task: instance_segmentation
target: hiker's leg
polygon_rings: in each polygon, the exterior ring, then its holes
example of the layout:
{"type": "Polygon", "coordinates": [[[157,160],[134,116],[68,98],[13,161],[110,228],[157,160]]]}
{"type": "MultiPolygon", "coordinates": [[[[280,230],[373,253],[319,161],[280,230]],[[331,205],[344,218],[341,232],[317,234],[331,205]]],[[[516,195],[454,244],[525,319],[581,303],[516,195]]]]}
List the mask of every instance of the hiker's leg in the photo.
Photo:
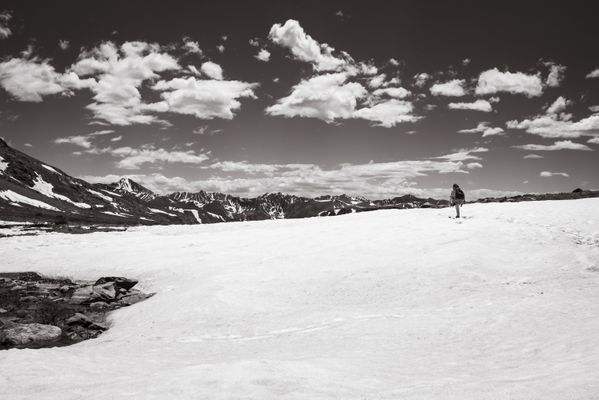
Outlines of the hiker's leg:
{"type": "Polygon", "coordinates": [[[460,206],[459,202],[456,202],[455,206],[456,210],[456,218],[459,218],[460,216],[460,206]]]}

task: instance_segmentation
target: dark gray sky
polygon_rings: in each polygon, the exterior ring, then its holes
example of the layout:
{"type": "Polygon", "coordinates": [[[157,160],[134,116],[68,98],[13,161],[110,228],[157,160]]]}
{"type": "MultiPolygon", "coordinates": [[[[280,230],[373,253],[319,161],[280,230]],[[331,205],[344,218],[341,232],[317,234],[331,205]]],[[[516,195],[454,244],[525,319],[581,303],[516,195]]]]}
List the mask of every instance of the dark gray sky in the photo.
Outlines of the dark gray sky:
{"type": "Polygon", "coordinates": [[[12,145],[73,175],[97,182],[109,182],[126,175],[159,192],[209,190],[252,196],[273,190],[306,195],[344,193],[379,198],[411,193],[444,197],[452,183],[459,182],[473,197],[515,192],[569,191],[577,187],[599,188],[599,58],[596,51],[599,28],[590,2],[505,1],[501,2],[364,1],[230,2],[147,1],[57,2],[3,1],[0,10],[0,135],[12,145]]]}

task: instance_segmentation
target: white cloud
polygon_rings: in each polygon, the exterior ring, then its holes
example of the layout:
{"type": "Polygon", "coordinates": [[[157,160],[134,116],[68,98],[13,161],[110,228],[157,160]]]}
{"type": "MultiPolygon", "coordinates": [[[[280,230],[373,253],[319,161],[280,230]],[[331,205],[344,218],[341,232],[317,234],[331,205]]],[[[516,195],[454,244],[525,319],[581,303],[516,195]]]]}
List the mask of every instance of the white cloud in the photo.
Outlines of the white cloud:
{"type": "Polygon", "coordinates": [[[543,86],[539,75],[530,75],[520,72],[513,73],[508,71],[504,72],[500,72],[497,67],[483,72],[479,75],[478,82],[475,92],[479,95],[494,94],[500,92],[506,92],[514,94],[523,94],[529,97],[541,96],[543,90],[543,86]]]}
{"type": "Polygon", "coordinates": [[[124,169],[139,169],[142,165],[147,164],[179,163],[194,164],[201,164],[210,158],[204,153],[197,153],[192,150],[183,151],[181,150],[175,150],[169,151],[162,148],[156,148],[153,146],[142,146],[141,148],[121,147],[109,150],[108,153],[113,156],[121,158],[121,160],[117,162],[116,167],[124,169]]]}
{"type": "Polygon", "coordinates": [[[588,74],[587,73],[586,78],[599,78],[599,68],[596,68],[596,69],[592,71],[588,74]]]}
{"type": "Polygon", "coordinates": [[[506,123],[507,127],[511,129],[524,129],[528,133],[547,138],[576,138],[584,136],[597,136],[599,129],[599,114],[595,114],[575,122],[570,120],[560,120],[554,115],[543,115],[537,116],[532,119],[527,119],[520,121],[513,120],[506,123]]]}
{"type": "Polygon", "coordinates": [[[414,75],[415,85],[416,87],[422,88],[426,83],[426,82],[432,78],[432,76],[427,73],[421,73],[414,75]]]}
{"type": "Polygon", "coordinates": [[[8,25],[9,21],[13,18],[11,12],[7,11],[3,11],[0,15],[0,39],[4,39],[8,37],[12,34],[12,32],[8,25]]]}
{"type": "Polygon", "coordinates": [[[162,91],[161,96],[164,100],[158,104],[165,108],[159,110],[181,114],[192,115],[201,119],[211,119],[215,118],[230,119],[234,118],[234,112],[240,108],[241,104],[238,99],[243,98],[255,98],[253,90],[258,84],[232,80],[228,81],[216,80],[199,80],[194,77],[176,78],[169,81],[159,81],[153,86],[154,90],[162,91]]]}
{"type": "Polygon", "coordinates": [[[501,128],[497,127],[496,128],[490,127],[488,122],[479,122],[476,128],[466,129],[462,129],[457,132],[462,133],[482,133],[482,137],[493,136],[497,136],[504,135],[505,131],[501,128]]]}
{"type": "Polygon", "coordinates": [[[588,140],[587,143],[592,144],[599,144],[599,136],[595,137],[594,137],[588,140]]]}
{"type": "Polygon", "coordinates": [[[70,69],[79,76],[96,76],[98,81],[97,85],[91,89],[95,92],[94,102],[86,107],[93,112],[96,119],[116,125],[147,124],[159,122],[166,124],[150,113],[164,111],[161,105],[142,103],[140,89],[144,81],[156,79],[161,72],[181,69],[176,59],[169,55],[160,51],[160,45],[143,42],[125,42],[118,49],[113,42],[105,42],[90,51],[83,52],[78,60],[70,69]]]}
{"type": "Polygon", "coordinates": [[[464,88],[465,80],[456,79],[443,83],[436,83],[431,86],[430,91],[432,95],[437,96],[443,96],[460,97],[466,95],[466,92],[464,88]]]}
{"type": "Polygon", "coordinates": [[[107,129],[109,130],[101,130],[92,132],[87,134],[87,136],[101,136],[109,134],[114,133],[114,130],[113,130],[107,129]]]}
{"type": "Polygon", "coordinates": [[[546,109],[546,113],[552,115],[550,114],[556,115],[565,110],[567,106],[571,104],[571,102],[567,100],[562,96],[560,96],[546,109]]]}
{"type": "Polygon", "coordinates": [[[451,109],[468,110],[472,110],[484,112],[491,112],[492,108],[491,104],[485,100],[479,99],[475,101],[470,103],[461,102],[457,103],[449,103],[448,106],[451,109]]]}
{"type": "Polygon", "coordinates": [[[207,76],[212,79],[221,80],[223,79],[223,71],[221,66],[213,62],[209,61],[202,63],[200,70],[207,76]]]}
{"type": "Polygon", "coordinates": [[[91,149],[93,145],[89,136],[85,135],[76,135],[74,136],[64,137],[55,139],[53,143],[60,144],[72,144],[87,149],[91,149]]]}
{"type": "Polygon", "coordinates": [[[527,144],[525,145],[512,146],[512,147],[523,150],[536,151],[550,151],[569,150],[592,151],[592,149],[584,144],[572,142],[571,140],[565,140],[561,141],[557,141],[552,145],[527,144]]]}
{"type": "Polygon", "coordinates": [[[70,46],[70,42],[67,40],[59,40],[58,44],[61,50],[67,50],[70,46]]]}
{"type": "Polygon", "coordinates": [[[481,163],[475,162],[470,163],[466,164],[466,168],[468,169],[472,169],[483,168],[483,165],[481,163]]]}
{"type": "Polygon", "coordinates": [[[544,157],[540,155],[534,154],[528,154],[523,157],[525,159],[543,159],[544,157]]]}
{"type": "Polygon", "coordinates": [[[470,58],[466,58],[462,60],[462,65],[464,66],[468,66],[470,64],[471,60],[470,58]]]}
{"type": "Polygon", "coordinates": [[[488,148],[482,147],[470,149],[461,149],[453,153],[437,157],[435,158],[455,162],[461,162],[471,160],[481,160],[482,158],[471,153],[488,152],[488,148]]]}
{"type": "Polygon", "coordinates": [[[0,64],[0,85],[9,93],[18,100],[29,102],[41,102],[44,96],[56,94],[69,94],[70,90],[62,85],[60,82],[62,75],[56,72],[53,66],[50,65],[47,60],[40,61],[36,59],[13,58],[0,64]]]}
{"type": "Polygon", "coordinates": [[[384,82],[386,78],[386,74],[383,73],[373,77],[368,81],[368,86],[371,88],[377,88],[381,86],[384,82]]]}
{"type": "Polygon", "coordinates": [[[413,115],[413,106],[411,102],[392,99],[390,100],[384,101],[369,107],[362,108],[354,112],[354,118],[359,118],[368,120],[377,123],[374,125],[379,125],[387,128],[392,127],[399,123],[406,122],[412,122],[417,121],[420,117],[413,115]]]}
{"type": "Polygon", "coordinates": [[[279,24],[274,24],[271,28],[269,35],[270,40],[279,45],[289,49],[296,59],[311,63],[317,71],[331,71],[339,69],[346,65],[347,61],[332,55],[334,49],[326,44],[320,44],[304,31],[297,20],[288,19],[283,25],[279,24]]]}
{"type": "Polygon", "coordinates": [[[218,45],[217,48],[217,49],[220,53],[224,53],[225,49],[225,46],[221,44],[222,45],[218,45]]]}
{"type": "Polygon", "coordinates": [[[399,61],[398,60],[394,58],[390,58],[389,61],[390,64],[394,66],[398,66],[399,65],[399,61]]]}
{"type": "Polygon", "coordinates": [[[371,62],[359,62],[358,65],[360,72],[364,75],[376,75],[378,72],[378,68],[371,62]]]}
{"type": "Polygon", "coordinates": [[[411,93],[410,91],[402,87],[386,87],[388,88],[377,89],[372,93],[376,96],[387,96],[395,98],[402,99],[407,97],[412,94],[411,93]]]}
{"type": "Polygon", "coordinates": [[[194,41],[189,38],[184,38],[183,49],[185,49],[187,53],[202,55],[202,51],[197,41],[194,41]]]}
{"type": "Polygon", "coordinates": [[[255,39],[249,39],[249,44],[254,47],[259,47],[260,45],[259,39],[257,38],[253,38],[255,39]]]}
{"type": "MultiPolygon", "coordinates": [[[[279,191],[286,193],[313,197],[324,194],[338,194],[363,195],[371,199],[389,198],[408,193],[423,197],[447,198],[451,188],[417,188],[413,182],[415,178],[436,174],[469,174],[471,170],[481,168],[480,158],[469,153],[486,151],[483,149],[462,150],[454,154],[422,160],[408,160],[385,162],[371,162],[363,164],[341,164],[328,170],[314,164],[256,164],[245,161],[222,161],[209,164],[201,163],[198,168],[209,171],[235,172],[239,177],[217,176],[202,180],[190,181],[178,176],[168,177],[158,173],[127,176],[158,193],[162,193],[184,190],[194,192],[201,190],[221,192],[246,197],[254,197],[266,192],[279,191]],[[472,160],[465,164],[464,160],[472,160]]],[[[509,192],[486,189],[473,189],[468,192],[470,198],[519,194],[515,192],[509,192]]],[[[86,181],[108,183],[116,181],[121,177],[116,175],[100,177],[83,176],[86,181]]]]}
{"type": "Polygon", "coordinates": [[[595,105],[593,106],[589,106],[588,108],[591,112],[595,113],[599,113],[599,105],[595,105]]]}
{"type": "Polygon", "coordinates": [[[546,85],[550,87],[558,87],[561,83],[565,77],[565,72],[567,67],[558,64],[552,63],[547,63],[550,69],[550,71],[546,80],[546,85]]]}
{"type": "Polygon", "coordinates": [[[569,174],[568,174],[564,172],[556,172],[542,171],[540,174],[541,177],[551,177],[556,176],[569,177],[569,174]]]}
{"type": "Polygon", "coordinates": [[[254,57],[257,59],[264,62],[268,62],[270,60],[271,54],[268,50],[264,49],[261,49],[257,55],[254,57]]]}
{"type": "Polygon", "coordinates": [[[333,73],[313,77],[302,81],[293,87],[291,94],[278,100],[276,104],[266,108],[266,114],[290,117],[302,117],[317,118],[330,123],[338,119],[345,119],[352,118],[357,104],[358,99],[365,97],[368,93],[361,84],[353,82],[346,84],[347,74],[343,73],[333,73]]]}

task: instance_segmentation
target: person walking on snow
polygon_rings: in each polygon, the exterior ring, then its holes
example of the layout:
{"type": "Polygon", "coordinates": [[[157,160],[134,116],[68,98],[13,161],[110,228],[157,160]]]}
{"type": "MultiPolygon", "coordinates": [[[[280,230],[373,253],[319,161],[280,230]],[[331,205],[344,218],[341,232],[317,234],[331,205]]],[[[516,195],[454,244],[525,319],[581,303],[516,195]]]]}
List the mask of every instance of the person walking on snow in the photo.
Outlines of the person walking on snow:
{"type": "Polygon", "coordinates": [[[456,210],[456,218],[460,218],[460,208],[465,202],[465,197],[464,193],[460,187],[456,184],[453,184],[453,188],[450,197],[450,204],[451,206],[455,206],[456,210]]]}

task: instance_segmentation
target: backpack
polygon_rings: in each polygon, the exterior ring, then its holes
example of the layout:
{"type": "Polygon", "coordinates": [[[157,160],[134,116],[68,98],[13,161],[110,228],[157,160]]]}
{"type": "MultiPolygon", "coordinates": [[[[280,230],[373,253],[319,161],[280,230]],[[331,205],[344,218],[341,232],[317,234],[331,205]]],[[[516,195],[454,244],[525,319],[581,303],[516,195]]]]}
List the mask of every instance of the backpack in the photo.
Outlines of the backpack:
{"type": "Polygon", "coordinates": [[[463,192],[461,188],[456,188],[455,191],[455,199],[458,200],[464,200],[465,198],[464,192],[463,192]]]}

